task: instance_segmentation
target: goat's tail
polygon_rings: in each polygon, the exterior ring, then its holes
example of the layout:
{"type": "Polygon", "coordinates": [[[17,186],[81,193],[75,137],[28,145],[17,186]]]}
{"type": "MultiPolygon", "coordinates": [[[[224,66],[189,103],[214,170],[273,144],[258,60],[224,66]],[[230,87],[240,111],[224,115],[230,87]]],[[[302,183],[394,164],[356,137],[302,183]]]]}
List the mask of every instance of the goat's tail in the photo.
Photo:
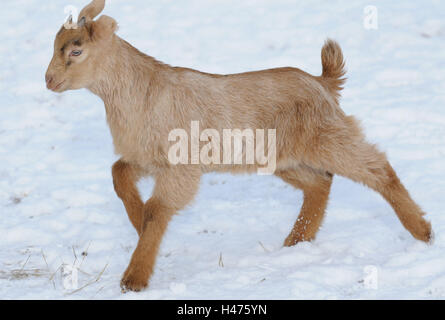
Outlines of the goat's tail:
{"type": "Polygon", "coordinates": [[[321,52],[322,68],[322,77],[328,80],[333,86],[337,90],[342,90],[342,87],[346,80],[344,77],[346,73],[344,60],[341,48],[337,42],[331,39],[327,39],[323,47],[321,52]]]}

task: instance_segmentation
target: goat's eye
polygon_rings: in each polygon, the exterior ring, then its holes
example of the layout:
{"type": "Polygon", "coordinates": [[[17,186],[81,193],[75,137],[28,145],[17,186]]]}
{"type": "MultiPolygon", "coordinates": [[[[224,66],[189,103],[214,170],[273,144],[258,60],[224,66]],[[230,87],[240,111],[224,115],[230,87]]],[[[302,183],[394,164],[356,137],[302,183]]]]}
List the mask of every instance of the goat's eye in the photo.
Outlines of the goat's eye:
{"type": "Polygon", "coordinates": [[[82,51],[80,50],[73,50],[70,54],[70,56],[80,56],[82,53],[82,51]]]}

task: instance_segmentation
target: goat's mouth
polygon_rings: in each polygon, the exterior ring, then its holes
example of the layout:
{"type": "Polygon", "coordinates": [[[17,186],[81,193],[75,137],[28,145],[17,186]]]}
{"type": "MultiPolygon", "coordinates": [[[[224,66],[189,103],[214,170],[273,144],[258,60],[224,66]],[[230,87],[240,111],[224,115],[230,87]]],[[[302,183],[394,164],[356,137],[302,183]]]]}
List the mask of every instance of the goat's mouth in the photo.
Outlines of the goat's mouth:
{"type": "Polygon", "coordinates": [[[64,80],[52,88],[49,89],[53,91],[55,92],[58,92],[62,90],[59,90],[66,81],[67,80],[64,80]]]}

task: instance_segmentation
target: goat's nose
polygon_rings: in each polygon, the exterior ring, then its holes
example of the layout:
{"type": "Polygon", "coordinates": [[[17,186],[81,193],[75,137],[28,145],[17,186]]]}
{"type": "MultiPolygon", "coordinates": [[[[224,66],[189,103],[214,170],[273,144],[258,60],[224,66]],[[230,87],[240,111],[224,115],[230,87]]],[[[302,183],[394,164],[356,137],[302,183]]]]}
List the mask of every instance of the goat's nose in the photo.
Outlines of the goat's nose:
{"type": "Polygon", "coordinates": [[[49,88],[51,84],[53,81],[54,77],[52,75],[46,74],[45,78],[47,87],[49,88]]]}

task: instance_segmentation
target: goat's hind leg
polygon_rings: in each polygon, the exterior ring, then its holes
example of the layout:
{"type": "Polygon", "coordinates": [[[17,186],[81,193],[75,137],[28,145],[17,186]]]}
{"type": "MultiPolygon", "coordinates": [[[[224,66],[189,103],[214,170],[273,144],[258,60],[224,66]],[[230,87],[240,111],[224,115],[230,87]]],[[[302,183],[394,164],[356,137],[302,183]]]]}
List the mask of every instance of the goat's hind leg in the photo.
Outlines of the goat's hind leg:
{"type": "Polygon", "coordinates": [[[362,183],[380,193],[387,202],[391,205],[402,224],[416,239],[428,242],[431,240],[432,232],[430,223],[423,218],[424,213],[412,199],[388,161],[384,153],[380,152],[375,146],[366,142],[354,118],[352,117],[346,117],[342,126],[334,129],[330,128],[326,134],[321,137],[322,145],[318,147],[318,152],[313,154],[311,165],[325,169],[332,173],[344,176],[354,181],[362,183]]]}
{"type": "Polygon", "coordinates": [[[140,170],[138,167],[119,159],[113,166],[112,171],[114,188],[118,196],[123,202],[129,218],[139,235],[142,231],[143,208],[144,204],[139,194],[136,184],[140,177],[140,170]]]}
{"type": "Polygon", "coordinates": [[[292,246],[301,241],[310,241],[314,239],[319,228],[322,222],[327,205],[332,181],[332,175],[327,172],[318,171],[302,165],[299,169],[294,170],[278,171],[276,175],[295,187],[304,191],[304,201],[299,216],[294,225],[292,230],[285,240],[284,246],[292,246]]]}

